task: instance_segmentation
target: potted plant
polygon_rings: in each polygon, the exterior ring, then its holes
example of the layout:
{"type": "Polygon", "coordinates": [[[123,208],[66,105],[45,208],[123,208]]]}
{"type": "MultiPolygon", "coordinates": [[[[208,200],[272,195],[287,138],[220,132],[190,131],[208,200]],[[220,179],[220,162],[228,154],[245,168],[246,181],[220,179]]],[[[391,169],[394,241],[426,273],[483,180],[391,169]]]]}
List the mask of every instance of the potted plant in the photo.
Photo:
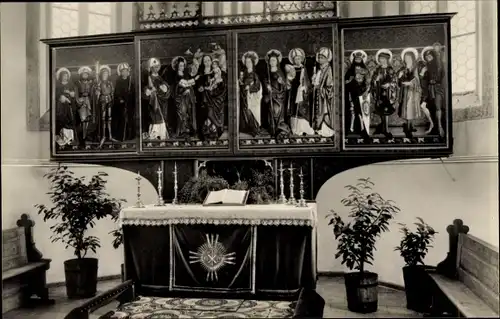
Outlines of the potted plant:
{"type": "Polygon", "coordinates": [[[51,208],[41,204],[35,205],[39,214],[43,215],[44,221],[55,220],[56,224],[50,227],[54,234],[51,237],[52,242],[61,242],[74,249],[75,259],[71,259],[64,262],[67,295],[70,298],[86,298],[94,296],[96,292],[98,264],[98,259],[85,257],[89,251],[95,252],[100,246],[99,238],[87,235],[87,231],[95,226],[96,221],[108,217],[116,218],[120,210],[122,200],[113,199],[104,191],[107,181],[102,178],[108,175],[101,172],[91,177],[88,181],[83,177],[75,177],[73,172],[66,167],[60,165],[43,176],[49,180],[51,191],[47,193],[50,197],[53,204],[51,208]]]}
{"type": "MultiPolygon", "coordinates": [[[[109,232],[113,237],[112,245],[114,249],[117,249],[122,245],[123,241],[123,235],[122,230],[121,228],[117,228],[110,232],[109,232]]],[[[121,279],[123,283],[125,280],[125,272],[124,265],[123,262],[120,266],[121,270],[121,279]]],[[[118,218],[118,215],[115,219],[115,222],[118,218]]]]}
{"type": "Polygon", "coordinates": [[[347,266],[351,271],[355,268],[356,272],[349,272],[344,275],[348,307],[350,311],[361,313],[376,312],[378,305],[377,287],[378,283],[378,274],[367,271],[365,267],[372,264],[376,240],[383,232],[388,231],[389,222],[399,210],[392,201],[383,199],[380,194],[372,191],[374,183],[368,179],[359,179],[355,186],[351,185],[345,187],[350,191],[350,195],[341,201],[344,206],[349,207],[349,217],[353,219],[346,224],[339,215],[333,211],[327,216],[330,220],[328,225],[332,225],[335,238],[338,242],[338,250],[334,258],[342,257],[342,264],[347,266]]]}
{"type": "Polygon", "coordinates": [[[435,267],[426,266],[423,261],[430,247],[436,233],[432,227],[425,223],[422,218],[417,217],[416,228],[416,232],[412,232],[405,224],[400,224],[403,235],[399,246],[395,247],[395,251],[399,251],[404,260],[405,264],[403,268],[403,276],[405,287],[407,304],[407,308],[419,312],[427,312],[431,304],[430,293],[429,294],[430,280],[426,271],[435,267]]]}

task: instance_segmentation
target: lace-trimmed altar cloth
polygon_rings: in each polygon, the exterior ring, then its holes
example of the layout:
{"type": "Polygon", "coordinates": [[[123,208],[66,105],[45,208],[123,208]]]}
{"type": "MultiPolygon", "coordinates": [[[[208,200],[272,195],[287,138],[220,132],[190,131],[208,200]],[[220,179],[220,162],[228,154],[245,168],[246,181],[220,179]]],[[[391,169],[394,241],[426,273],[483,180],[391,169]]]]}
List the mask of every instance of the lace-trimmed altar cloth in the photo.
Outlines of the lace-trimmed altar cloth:
{"type": "Polygon", "coordinates": [[[217,224],[240,225],[266,225],[271,226],[275,225],[304,226],[315,227],[317,222],[316,204],[310,204],[306,207],[297,207],[292,205],[280,204],[258,205],[230,206],[177,205],[168,204],[164,206],[149,205],[143,208],[130,207],[123,209],[120,213],[120,221],[121,225],[132,225],[159,226],[175,224],[217,224]]]}

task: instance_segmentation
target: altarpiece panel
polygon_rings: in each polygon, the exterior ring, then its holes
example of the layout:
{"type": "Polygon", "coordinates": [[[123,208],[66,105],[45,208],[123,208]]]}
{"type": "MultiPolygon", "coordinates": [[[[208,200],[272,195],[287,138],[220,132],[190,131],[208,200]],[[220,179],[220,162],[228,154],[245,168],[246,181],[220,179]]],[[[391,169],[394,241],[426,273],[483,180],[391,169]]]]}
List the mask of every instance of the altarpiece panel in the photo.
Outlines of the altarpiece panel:
{"type": "Polygon", "coordinates": [[[134,46],[133,42],[119,43],[84,45],[70,45],[51,48],[51,62],[52,76],[51,80],[52,102],[52,145],[53,155],[58,157],[95,155],[102,156],[125,153],[136,153],[137,148],[136,119],[135,108],[134,46]]]}
{"type": "Polygon", "coordinates": [[[449,149],[451,144],[451,93],[449,33],[445,22],[420,21],[410,24],[400,23],[396,25],[379,26],[375,25],[347,27],[341,29],[342,46],[341,50],[343,82],[342,91],[343,149],[347,151],[405,151],[431,149],[449,149]]]}
{"type": "Polygon", "coordinates": [[[145,152],[151,151],[189,154],[193,152],[200,154],[205,151],[212,153],[215,151],[228,153],[229,149],[229,135],[232,124],[229,120],[228,111],[228,69],[226,51],[228,47],[228,38],[224,32],[214,32],[204,34],[164,36],[146,36],[137,38],[138,59],[140,67],[140,85],[138,89],[141,93],[140,103],[141,150],[145,152]]]}
{"type": "Polygon", "coordinates": [[[238,132],[238,151],[257,152],[265,150],[267,154],[274,153],[333,151],[337,149],[336,141],[340,131],[339,127],[337,102],[336,72],[333,66],[337,64],[335,40],[336,28],[331,24],[317,26],[281,27],[238,31],[235,36],[236,48],[233,63],[237,73],[235,83],[238,92],[236,102],[238,113],[236,117],[238,132]]]}

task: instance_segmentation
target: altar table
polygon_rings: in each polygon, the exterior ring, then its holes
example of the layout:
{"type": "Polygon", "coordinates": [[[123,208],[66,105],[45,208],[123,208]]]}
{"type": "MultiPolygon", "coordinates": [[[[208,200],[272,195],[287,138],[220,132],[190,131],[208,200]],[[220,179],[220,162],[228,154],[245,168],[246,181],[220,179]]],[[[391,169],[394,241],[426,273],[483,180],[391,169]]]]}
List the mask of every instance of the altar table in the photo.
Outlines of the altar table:
{"type": "Polygon", "coordinates": [[[245,295],[294,296],[303,288],[316,289],[316,226],[317,218],[315,204],[310,204],[306,207],[299,207],[277,204],[266,205],[222,206],[183,205],[149,206],[142,208],[126,208],[120,212],[120,221],[123,231],[125,278],[134,280],[138,294],[147,295],[163,295],[175,292],[230,295],[235,296],[245,295]]]}

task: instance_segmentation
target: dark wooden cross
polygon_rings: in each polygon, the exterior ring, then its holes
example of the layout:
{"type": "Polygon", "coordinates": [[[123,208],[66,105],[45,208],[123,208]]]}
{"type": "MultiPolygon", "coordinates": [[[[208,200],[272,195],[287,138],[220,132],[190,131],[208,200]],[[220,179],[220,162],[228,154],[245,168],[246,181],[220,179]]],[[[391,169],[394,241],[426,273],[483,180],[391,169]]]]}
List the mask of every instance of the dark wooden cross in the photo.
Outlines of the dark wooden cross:
{"type": "Polygon", "coordinates": [[[460,233],[467,234],[469,231],[469,227],[463,224],[463,221],[460,219],[455,219],[451,225],[448,225],[446,229],[449,235],[449,251],[445,259],[437,265],[437,273],[441,274],[452,279],[456,279],[458,276],[457,265],[456,263],[457,259],[458,239],[460,233]]]}
{"type": "Polygon", "coordinates": [[[28,262],[37,262],[41,260],[43,256],[41,252],[36,248],[33,238],[33,234],[32,230],[35,222],[30,219],[29,215],[25,214],[22,214],[20,219],[16,223],[18,227],[23,227],[25,231],[26,246],[27,256],[28,262]]]}

